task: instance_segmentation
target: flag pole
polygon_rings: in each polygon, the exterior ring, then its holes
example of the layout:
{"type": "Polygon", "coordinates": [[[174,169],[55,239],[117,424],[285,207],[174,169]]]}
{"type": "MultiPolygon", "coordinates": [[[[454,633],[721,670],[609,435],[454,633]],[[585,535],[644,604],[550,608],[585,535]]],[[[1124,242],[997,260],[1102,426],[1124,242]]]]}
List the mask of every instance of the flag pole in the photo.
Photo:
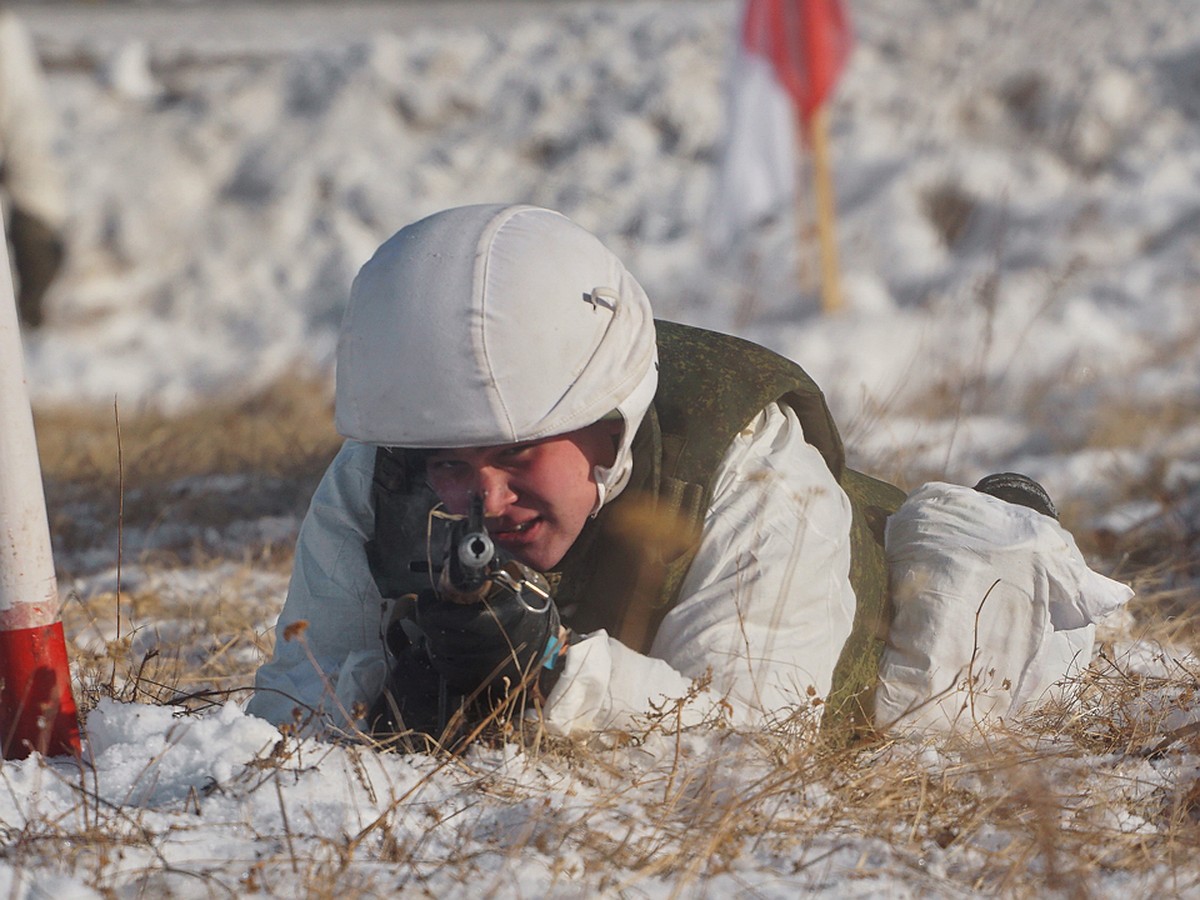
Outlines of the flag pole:
{"type": "Polygon", "coordinates": [[[799,138],[803,140],[806,133],[812,148],[812,169],[818,233],[820,246],[822,310],[827,314],[837,313],[842,307],[839,259],[837,242],[836,211],[828,142],[827,111],[823,103],[808,117],[807,128],[801,116],[797,116],[799,138]]]}
{"type": "Polygon", "coordinates": [[[796,258],[796,275],[801,297],[821,288],[818,282],[820,273],[812,257],[810,242],[816,227],[814,211],[811,207],[811,196],[803,185],[810,176],[803,150],[807,138],[801,115],[797,112],[793,116],[796,147],[794,168],[793,207],[795,220],[796,258]]]}
{"type": "Polygon", "coordinates": [[[78,711],[73,697],[49,533],[45,501],[23,359],[12,280],[3,227],[0,220],[0,748],[4,759],[23,759],[33,751],[52,756],[80,754],[78,711]]]}

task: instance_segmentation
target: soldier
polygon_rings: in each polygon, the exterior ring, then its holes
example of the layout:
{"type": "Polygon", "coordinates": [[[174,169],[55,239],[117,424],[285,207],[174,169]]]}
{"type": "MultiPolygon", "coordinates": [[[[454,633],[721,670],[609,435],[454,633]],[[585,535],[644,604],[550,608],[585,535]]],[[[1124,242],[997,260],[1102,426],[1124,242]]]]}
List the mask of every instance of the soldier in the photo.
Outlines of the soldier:
{"type": "MultiPolygon", "coordinates": [[[[347,440],[319,486],[302,527],[273,659],[259,670],[250,711],[282,724],[300,707],[344,727],[373,705],[369,723],[378,731],[411,731],[439,738],[450,720],[469,725],[520,686],[533,696],[548,728],[561,732],[627,727],[656,704],[690,695],[686,722],[721,711],[737,725],[753,725],[798,706],[868,719],[887,625],[883,522],[905,499],[901,490],[851,470],[822,394],[799,366],[757,345],[728,336],[653,319],[643,288],[598,239],[558,213],[529,206],[474,206],[447,210],[404,228],[381,246],[355,280],[338,347],[336,425],[347,440]],[[440,512],[458,517],[449,537],[437,536],[440,512]],[[434,578],[413,561],[442,562],[449,564],[434,578]]],[[[972,491],[988,502],[1052,523],[1050,516],[972,491]]],[[[1025,663],[1038,656],[1036,642],[1027,642],[1025,663]]]]}

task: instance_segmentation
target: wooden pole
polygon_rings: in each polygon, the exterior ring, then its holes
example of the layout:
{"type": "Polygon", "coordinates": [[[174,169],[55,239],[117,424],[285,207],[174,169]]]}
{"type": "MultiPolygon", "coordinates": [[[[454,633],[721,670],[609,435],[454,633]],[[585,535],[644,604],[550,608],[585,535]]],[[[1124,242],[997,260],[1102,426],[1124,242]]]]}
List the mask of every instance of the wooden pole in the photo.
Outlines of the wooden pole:
{"type": "Polygon", "coordinates": [[[807,184],[808,175],[806,171],[805,150],[807,139],[799,114],[795,118],[795,151],[796,167],[794,185],[794,201],[795,235],[797,246],[795,271],[801,297],[820,289],[820,274],[812,252],[811,240],[816,228],[811,202],[811,196],[807,184]]]}
{"type": "Polygon", "coordinates": [[[80,751],[77,709],[73,697],[59,606],[42,481],[27,386],[12,280],[3,224],[0,219],[0,745],[5,759],[21,759],[35,751],[47,755],[78,755],[80,751]]]}
{"type": "MultiPolygon", "coordinates": [[[[816,203],[817,227],[820,245],[822,310],[827,314],[838,312],[842,307],[836,221],[836,209],[828,144],[826,107],[822,105],[813,114],[807,124],[807,135],[812,148],[814,194],[816,203]]],[[[799,127],[802,140],[806,131],[802,123],[799,127]]]]}

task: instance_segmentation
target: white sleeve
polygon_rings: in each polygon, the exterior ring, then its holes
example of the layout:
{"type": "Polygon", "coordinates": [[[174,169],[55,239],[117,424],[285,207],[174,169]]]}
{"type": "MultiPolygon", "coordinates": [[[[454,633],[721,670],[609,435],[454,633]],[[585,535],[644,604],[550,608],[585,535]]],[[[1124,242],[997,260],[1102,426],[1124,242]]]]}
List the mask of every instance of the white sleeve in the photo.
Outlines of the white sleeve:
{"type": "Polygon", "coordinates": [[[881,662],[875,704],[875,723],[901,731],[946,732],[987,719],[997,720],[1043,698],[1054,685],[1091,662],[1096,622],[1129,600],[1132,590],[1091,570],[1068,532],[1048,516],[965,487],[933,482],[913,492],[887,523],[886,542],[894,614],[888,641],[881,662]]]}
{"type": "Polygon", "coordinates": [[[698,553],[682,585],[680,602],[663,620],[648,657],[635,652],[600,631],[568,650],[564,671],[544,710],[548,726],[561,731],[627,727],[653,704],[684,696],[695,679],[711,671],[711,686],[694,707],[693,719],[706,714],[706,704],[723,703],[738,724],[753,724],[779,710],[807,703],[828,693],[835,664],[852,627],[856,601],[849,581],[851,512],[849,501],[818,451],[805,441],[800,424],[792,409],[772,404],[756,417],[732,443],[718,471],[698,553]]]}
{"type": "Polygon", "coordinates": [[[55,112],[50,107],[41,71],[30,36],[16,16],[10,12],[0,11],[0,166],[3,170],[5,189],[14,204],[52,228],[60,228],[66,219],[67,207],[64,179],[52,151],[55,112]]]}
{"type": "Polygon", "coordinates": [[[375,448],[348,440],[330,465],[316,491],[299,532],[292,575],[285,604],[277,622],[274,655],[256,674],[255,693],[246,710],[276,724],[291,722],[296,706],[307,707],[325,713],[341,725],[356,702],[370,703],[381,689],[385,668],[381,630],[383,603],[367,563],[365,544],[375,525],[371,495],[375,448]]]}

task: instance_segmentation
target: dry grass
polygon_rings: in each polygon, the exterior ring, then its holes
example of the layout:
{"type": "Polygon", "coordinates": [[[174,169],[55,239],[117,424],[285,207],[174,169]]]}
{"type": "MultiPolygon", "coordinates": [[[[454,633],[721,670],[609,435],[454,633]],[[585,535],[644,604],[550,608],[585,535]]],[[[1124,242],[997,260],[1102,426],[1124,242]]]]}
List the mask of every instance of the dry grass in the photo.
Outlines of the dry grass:
{"type": "MultiPolygon", "coordinates": [[[[102,804],[82,776],[79,791],[94,804],[83,831],[62,821],[36,820],[5,834],[9,857],[32,867],[64,847],[90,848],[72,852],[72,869],[106,893],[173,894],[194,881],[204,895],[252,894],[322,898],[375,896],[385,891],[521,894],[522,873],[539,872],[536,883],[564,891],[683,897],[726,894],[760,867],[801,893],[856,883],[875,893],[906,889],[935,896],[1088,897],[1134,877],[1173,895],[1200,884],[1193,857],[1200,841],[1200,788],[1186,759],[1200,751],[1200,729],[1169,727],[1173,710],[1193,710],[1200,699],[1199,673],[1181,666],[1160,678],[1141,677],[1122,664],[1106,660],[1071,686],[1072,703],[1047,707],[1028,720],[979,738],[913,744],[874,737],[847,750],[842,735],[815,742],[796,719],[767,732],[743,734],[716,726],[680,729],[667,708],[638,732],[573,740],[550,738],[531,723],[499,729],[465,758],[436,754],[390,769],[370,745],[314,744],[287,738],[213,791],[253,808],[277,804],[281,816],[273,824],[260,814],[239,826],[247,860],[170,862],[166,836],[203,838],[205,791],[179,804],[169,832],[163,832],[161,812],[102,804]],[[302,792],[348,766],[371,813],[358,828],[331,831],[312,819],[302,792]],[[518,768],[500,764],[516,744],[525,762],[518,768]],[[140,869],[119,859],[140,854],[146,860],[140,869]],[[416,780],[397,779],[395,771],[416,773],[416,780]]],[[[126,699],[154,700],[147,690],[126,699]]]]}
{"type": "Polygon", "coordinates": [[[34,412],[60,584],[66,585],[96,569],[138,570],[138,588],[69,594],[62,617],[73,648],[81,709],[90,709],[102,695],[128,700],[164,701],[186,693],[245,688],[270,645],[262,625],[274,612],[250,581],[261,572],[283,573],[290,567],[292,543],[256,533],[252,524],[269,516],[298,523],[321,474],[341,442],[332,428],[331,402],[326,385],[289,381],[246,399],[200,407],[175,418],[156,413],[59,409],[34,412]],[[169,573],[186,565],[207,586],[183,592],[170,586],[169,573]]]}
{"type": "Polygon", "coordinates": [[[85,713],[104,696],[128,702],[175,703],[198,709],[230,697],[243,700],[255,670],[270,653],[271,640],[262,623],[269,620],[282,598],[262,598],[250,582],[250,566],[234,567],[211,564],[205,590],[180,591],[163,586],[117,595],[105,591],[85,597],[73,594],[61,612],[65,631],[73,639],[72,667],[78,686],[77,701],[85,713]],[[120,627],[114,620],[120,609],[120,627]]]}
{"type": "Polygon", "coordinates": [[[173,417],[151,411],[42,409],[34,412],[43,472],[48,480],[112,485],[118,472],[118,442],[128,480],[135,474],[149,483],[163,483],[189,476],[251,472],[284,477],[318,475],[341,442],[332,428],[332,402],[327,385],[307,381],[287,381],[236,402],[210,404],[173,417]]]}
{"type": "MultiPolygon", "coordinates": [[[[1147,876],[1176,891],[1197,885],[1200,874],[1190,863],[1200,837],[1200,790],[1187,770],[1171,783],[1157,783],[1145,773],[1146,760],[1170,760],[1195,751],[1195,731],[1176,735],[1163,727],[1169,707],[1147,711],[1148,693],[1192,704],[1199,684],[1190,670],[1150,680],[1110,662],[1072,686],[1073,703],[1049,707],[1019,726],[937,746],[876,739],[850,750],[826,749],[844,741],[811,742],[790,727],[746,736],[718,729],[717,738],[699,743],[664,716],[636,734],[574,742],[531,737],[532,728],[506,737],[523,745],[528,764],[572,784],[581,801],[571,804],[553,789],[499,773],[488,750],[462,760],[434,757],[420,782],[394,798],[368,827],[340,844],[314,840],[299,829],[289,840],[290,850],[260,862],[259,876],[278,883],[288,866],[299,869],[312,897],[379,890],[362,877],[372,863],[386,864],[390,885],[414,890],[438,873],[445,884],[504,884],[494,866],[543,864],[565,884],[618,893],[656,886],[672,897],[704,895],[715,879],[733,879],[767,857],[797,890],[877,878],[885,892],[900,884],[941,894],[1090,897],[1112,876],[1147,876]],[[416,796],[448,779],[467,786],[474,803],[519,811],[519,825],[504,833],[483,836],[459,820],[452,801],[423,805],[416,796]],[[642,747],[657,755],[655,764],[640,764],[628,747],[642,747]],[[408,823],[418,811],[426,818],[418,837],[408,823]]],[[[296,771],[299,745],[292,743],[264,762],[265,770],[296,771]]]]}
{"type": "Polygon", "coordinates": [[[331,404],[326,386],[290,381],[246,399],[202,407],[173,419],[154,412],[129,415],[118,410],[42,410],[34,413],[47,496],[47,503],[57,550],[77,550],[111,539],[118,524],[125,528],[148,527],[222,528],[240,519],[302,512],[322,472],[341,442],[332,428],[331,404]],[[235,475],[234,489],[214,490],[210,478],[235,475]]]}
{"type": "MultiPolygon", "coordinates": [[[[292,895],[298,883],[308,897],[372,896],[383,890],[503,889],[522,869],[549,873],[540,878],[564,889],[699,896],[711,882],[733,889],[739,874],[773,859],[774,881],[795,884],[797,891],[875,880],[884,892],[900,886],[937,895],[1092,896],[1112,875],[1159,877],[1163,890],[1194,887],[1198,875],[1190,865],[1198,840],[1196,785],[1186,777],[1169,786],[1154,785],[1139,769],[1145,738],[1156,736],[1148,722],[1122,720],[1115,709],[1136,700],[1137,691],[1106,685],[1107,697],[1093,711],[1105,728],[1082,727],[1078,716],[1051,712],[1025,729],[942,750],[884,741],[849,752],[827,753],[787,732],[742,737],[731,732],[700,749],[685,732],[679,739],[685,751],[673,764],[645,767],[601,742],[543,742],[527,762],[549,776],[531,783],[496,767],[496,752],[484,750],[462,761],[436,757],[415,763],[422,773],[417,783],[401,786],[380,778],[368,747],[320,748],[288,740],[219,789],[224,796],[278,798],[281,824],[243,826],[254,864],[209,865],[201,870],[154,860],[163,837],[146,823],[144,810],[95,807],[93,827],[84,832],[41,820],[7,836],[11,855],[32,865],[53,846],[90,846],[74,858],[76,871],[93,871],[96,886],[158,892],[187,876],[208,883],[210,892],[292,895]],[[345,754],[383,810],[357,833],[325,834],[280,789],[322,769],[332,753],[345,754]],[[504,831],[475,823],[479,807],[506,812],[504,831]],[[116,864],[117,857],[142,850],[148,857],[143,870],[116,864]],[[1123,751],[1123,758],[1090,755],[1123,751]]],[[[662,751],[662,735],[652,731],[625,739],[662,751]]],[[[1168,746],[1159,757],[1181,752],[1168,746]]]]}
{"type": "Polygon", "coordinates": [[[333,429],[328,389],[319,384],[289,382],[240,401],[203,407],[172,419],[156,412],[130,416],[117,410],[46,410],[34,412],[52,532],[58,556],[93,547],[113,547],[115,553],[118,529],[223,529],[233,522],[269,516],[302,514],[320,476],[341,442],[333,429]]]}
{"type": "MultiPolygon", "coordinates": [[[[77,786],[84,817],[2,823],[3,857],[16,866],[65,865],[107,896],[171,894],[295,896],[368,896],[396,889],[442,895],[450,888],[513,893],[513,874],[535,865],[547,890],[693,896],[738,890],[740,873],[764,867],[801,891],[857,882],[939,895],[1088,896],[1127,879],[1167,894],[1197,889],[1200,873],[1193,860],[1200,837],[1200,784],[1187,760],[1200,752],[1200,729],[1175,724],[1200,702],[1200,673],[1182,664],[1155,678],[1139,674],[1107,649],[1104,659],[1071,687],[1072,703],[1053,706],[982,739],[923,744],[831,734],[814,743],[797,717],[766,733],[680,729],[667,709],[638,733],[570,741],[550,737],[533,725],[506,720],[467,758],[436,755],[411,761],[421,778],[403,784],[370,745],[313,744],[288,737],[214,792],[247,803],[269,797],[281,813],[277,825],[258,818],[240,825],[244,859],[183,864],[169,858],[171,835],[203,834],[207,796],[202,790],[182,804],[166,832],[146,808],[105,804],[82,772],[77,786]],[[377,814],[356,832],[328,831],[289,792],[344,755],[377,814]],[[499,763],[515,743],[535,774],[517,777],[499,763]]],[[[105,696],[145,703],[179,701],[199,712],[247,685],[270,640],[261,632],[272,602],[252,583],[259,573],[285,571],[291,549],[265,543],[232,549],[206,536],[259,516],[300,516],[321,472],[337,446],[323,389],[286,384],[251,400],[203,409],[179,418],[121,415],[120,452],[111,415],[43,411],[37,418],[59,559],[70,569],[86,552],[110,552],[115,566],[120,475],[126,491],[122,527],[128,531],[176,526],[192,537],[187,545],[125,551],[144,576],[135,589],[73,597],[63,612],[68,636],[79,638],[73,659],[82,707],[105,696]],[[213,575],[209,587],[178,591],[152,577],[184,566],[213,575]]],[[[1138,634],[1198,648],[1196,534],[1180,533],[1172,544],[1149,530],[1108,546],[1110,564],[1142,589],[1134,610],[1138,634]]],[[[1135,442],[1152,427],[1182,426],[1194,407],[1181,400],[1140,426],[1110,409],[1098,418],[1094,441],[1135,442]]],[[[1128,496],[1153,495],[1153,483],[1129,483],[1128,496]]]]}

